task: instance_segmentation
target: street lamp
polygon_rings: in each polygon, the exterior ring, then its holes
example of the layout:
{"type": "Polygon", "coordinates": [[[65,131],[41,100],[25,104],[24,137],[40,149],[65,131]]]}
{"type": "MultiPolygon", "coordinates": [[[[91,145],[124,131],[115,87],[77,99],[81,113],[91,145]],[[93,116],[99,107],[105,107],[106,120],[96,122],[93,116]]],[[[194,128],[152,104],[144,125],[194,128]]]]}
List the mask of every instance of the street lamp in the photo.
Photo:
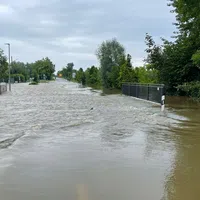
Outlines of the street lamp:
{"type": "Polygon", "coordinates": [[[8,57],[9,63],[8,61],[9,73],[9,91],[11,91],[11,84],[10,71],[10,43],[6,43],[4,44],[8,46],[8,57]]]}

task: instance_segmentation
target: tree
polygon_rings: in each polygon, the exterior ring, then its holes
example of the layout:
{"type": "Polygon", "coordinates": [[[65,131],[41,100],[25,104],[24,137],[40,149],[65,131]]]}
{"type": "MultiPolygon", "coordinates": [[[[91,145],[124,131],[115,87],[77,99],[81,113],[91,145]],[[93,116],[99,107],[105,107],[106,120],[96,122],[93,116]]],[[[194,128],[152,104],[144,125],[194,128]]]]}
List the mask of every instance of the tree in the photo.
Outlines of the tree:
{"type": "Polygon", "coordinates": [[[172,12],[176,13],[176,17],[177,23],[174,23],[176,26],[178,30],[178,35],[187,37],[188,39],[194,41],[198,41],[199,43],[200,38],[197,36],[199,36],[200,28],[200,14],[199,9],[200,11],[200,5],[198,0],[169,0],[170,3],[168,5],[173,7],[173,8],[172,12]]]}
{"type": "Polygon", "coordinates": [[[163,45],[161,46],[154,45],[148,48],[147,49],[148,56],[146,62],[152,65],[152,69],[158,70],[159,75],[159,79],[160,81],[168,86],[170,90],[174,90],[174,88],[181,84],[185,82],[189,82],[193,80],[198,80],[200,73],[199,69],[193,64],[192,59],[191,59],[194,52],[192,49],[193,47],[186,44],[184,40],[180,39],[177,39],[174,43],[172,42],[164,41],[163,45]]]}
{"type": "Polygon", "coordinates": [[[38,60],[33,63],[26,63],[13,61],[11,64],[11,73],[12,77],[21,77],[21,82],[22,80],[26,81],[30,78],[36,77],[37,75],[37,79],[44,79],[44,76],[47,80],[51,80],[55,71],[55,66],[52,62],[48,57],[38,60]]]}
{"type": "Polygon", "coordinates": [[[37,72],[35,70],[33,73],[33,81],[36,83],[40,82],[39,81],[39,77],[37,76],[39,76],[37,72]]]}
{"type": "Polygon", "coordinates": [[[19,79],[23,82],[28,80],[30,78],[26,67],[25,63],[21,62],[17,61],[19,62],[13,61],[11,64],[11,73],[12,77],[16,80],[14,81],[19,81],[19,79]],[[20,77],[22,78],[19,78],[20,77]]]}
{"type": "Polygon", "coordinates": [[[1,79],[5,79],[7,75],[7,73],[6,73],[8,69],[8,65],[6,57],[4,55],[2,50],[0,48],[0,82],[1,80],[1,79]]]}
{"type": "Polygon", "coordinates": [[[192,56],[193,65],[194,63],[199,69],[200,67],[200,50],[197,50],[196,53],[195,52],[192,56]]]}
{"type": "Polygon", "coordinates": [[[63,68],[60,72],[64,78],[65,78],[70,81],[71,81],[73,77],[73,73],[75,73],[75,70],[73,69],[74,65],[73,63],[68,63],[66,67],[63,68]]]}
{"type": "Polygon", "coordinates": [[[111,39],[113,40],[108,40],[103,42],[97,50],[96,53],[98,60],[99,58],[101,69],[101,77],[103,85],[105,88],[109,88],[112,87],[111,72],[113,67],[116,66],[120,66],[121,59],[125,56],[125,50],[123,46],[115,39],[111,39]]]}
{"type": "Polygon", "coordinates": [[[200,23],[200,15],[198,11],[200,7],[199,1],[195,0],[170,0],[169,6],[173,6],[173,11],[171,11],[176,13],[176,17],[177,23],[173,23],[176,25],[177,29],[174,42],[170,42],[162,38],[163,43],[162,46],[157,46],[150,35],[146,34],[146,43],[148,47],[145,51],[148,53],[147,62],[151,65],[153,69],[157,70],[159,74],[159,78],[160,82],[165,83],[171,91],[176,91],[177,86],[181,85],[188,82],[196,81],[200,79],[200,73],[199,62],[200,52],[199,54],[200,46],[200,39],[199,35],[200,23]]]}
{"type": "Polygon", "coordinates": [[[136,75],[135,71],[132,66],[131,59],[131,58],[130,54],[129,53],[124,61],[124,63],[120,66],[119,79],[118,77],[119,82],[119,86],[121,89],[122,83],[127,82],[131,82],[133,83],[138,82],[138,79],[136,75]]]}
{"type": "Polygon", "coordinates": [[[83,74],[81,78],[81,81],[82,85],[86,85],[86,76],[84,71],[83,74]]]}
{"type": "Polygon", "coordinates": [[[77,82],[82,84],[83,85],[87,84],[86,83],[86,79],[85,74],[82,68],[80,68],[76,73],[75,79],[77,82]]]}
{"type": "Polygon", "coordinates": [[[21,82],[25,82],[25,78],[23,74],[11,74],[11,77],[15,80],[13,81],[21,82]]]}
{"type": "Polygon", "coordinates": [[[136,75],[138,79],[138,82],[141,83],[159,83],[158,78],[158,71],[154,69],[152,69],[150,65],[146,65],[141,67],[136,67],[135,70],[136,75]]]}
{"type": "Polygon", "coordinates": [[[51,80],[54,72],[55,72],[55,66],[52,62],[47,56],[46,58],[44,58],[35,62],[33,66],[34,69],[32,70],[36,71],[36,72],[39,76],[40,79],[43,79],[44,77],[45,76],[47,80],[51,80]]]}
{"type": "Polygon", "coordinates": [[[131,60],[132,58],[130,54],[127,54],[126,65],[129,69],[132,69],[132,65],[131,60]]]}
{"type": "Polygon", "coordinates": [[[112,86],[114,88],[120,89],[120,78],[119,80],[120,72],[120,66],[113,66],[111,71],[109,79],[111,80],[112,86]]]}
{"type": "Polygon", "coordinates": [[[34,63],[27,63],[25,64],[27,76],[27,80],[31,78],[33,78],[35,69],[34,68],[34,63]]]}
{"type": "Polygon", "coordinates": [[[74,64],[72,63],[68,63],[67,66],[67,78],[69,81],[72,80],[73,70],[74,64]]]}
{"type": "Polygon", "coordinates": [[[100,87],[101,83],[100,76],[100,71],[97,67],[93,66],[89,68],[88,67],[85,73],[86,81],[86,85],[94,87],[100,87]]]}

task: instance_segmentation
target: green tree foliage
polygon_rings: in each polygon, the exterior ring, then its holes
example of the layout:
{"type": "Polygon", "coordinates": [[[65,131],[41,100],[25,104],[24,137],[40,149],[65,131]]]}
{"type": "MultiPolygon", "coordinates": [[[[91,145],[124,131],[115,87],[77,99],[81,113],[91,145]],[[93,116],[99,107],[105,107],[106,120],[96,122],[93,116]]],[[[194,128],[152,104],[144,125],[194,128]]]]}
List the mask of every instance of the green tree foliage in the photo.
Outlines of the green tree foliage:
{"type": "Polygon", "coordinates": [[[128,54],[126,59],[125,59],[123,64],[120,66],[119,79],[118,77],[119,83],[119,87],[121,88],[122,83],[126,82],[130,82],[134,83],[138,82],[138,78],[134,68],[132,66],[131,60],[131,56],[128,54]]]}
{"type": "Polygon", "coordinates": [[[70,81],[74,78],[73,77],[74,69],[73,70],[74,64],[72,63],[68,63],[66,67],[64,67],[60,72],[59,70],[58,74],[62,74],[63,77],[70,81]]]}
{"type": "Polygon", "coordinates": [[[113,66],[110,74],[109,78],[112,84],[111,87],[113,88],[120,89],[120,81],[119,77],[120,73],[120,66],[113,66]]]}
{"type": "Polygon", "coordinates": [[[68,79],[69,81],[74,80],[77,82],[82,84],[83,85],[92,86],[90,87],[99,88],[101,87],[101,78],[100,69],[94,66],[87,68],[85,72],[83,69],[84,68],[81,68],[78,70],[73,69],[73,64],[72,66],[71,64],[66,67],[65,67],[56,74],[62,74],[64,78],[68,79]],[[73,80],[72,75],[74,73],[75,73],[75,77],[73,80]]]}
{"type": "Polygon", "coordinates": [[[132,82],[132,66],[130,62],[129,64],[130,60],[127,59],[120,67],[119,77],[120,83],[120,87],[122,83],[125,82],[132,82]]]}
{"type": "Polygon", "coordinates": [[[39,81],[39,76],[37,72],[35,70],[33,73],[33,82],[38,83],[39,81]]]}
{"type": "Polygon", "coordinates": [[[87,68],[86,72],[85,70],[86,81],[86,85],[94,87],[100,87],[101,83],[100,75],[100,71],[97,67],[93,66],[89,68],[87,68]]]}
{"type": "Polygon", "coordinates": [[[196,65],[198,61],[196,56],[198,55],[193,56],[196,51],[196,50],[193,49],[194,47],[181,38],[178,38],[174,43],[166,41],[164,41],[163,45],[159,46],[155,44],[151,45],[151,41],[146,36],[148,47],[147,51],[148,55],[147,61],[150,65],[151,63],[152,68],[158,70],[159,76],[159,80],[167,85],[168,85],[171,90],[177,86],[186,82],[197,80],[200,78],[200,71],[197,65],[196,65]],[[193,62],[192,60],[193,57],[193,62]]]}
{"type": "Polygon", "coordinates": [[[26,67],[24,63],[23,62],[19,62],[13,61],[11,64],[11,74],[18,74],[16,73],[23,74],[25,71],[25,67],[26,67]]]}
{"type": "Polygon", "coordinates": [[[34,76],[35,68],[34,67],[34,63],[26,63],[25,66],[26,66],[27,80],[28,80],[34,76]]]}
{"type": "Polygon", "coordinates": [[[151,66],[147,65],[148,66],[136,67],[135,70],[136,76],[138,80],[136,81],[139,83],[150,83],[154,84],[159,83],[159,74],[157,70],[153,69],[151,69],[151,66]]]}
{"type": "Polygon", "coordinates": [[[199,69],[200,67],[200,50],[196,50],[198,51],[192,55],[192,60],[194,65],[196,65],[199,69]]]}
{"type": "Polygon", "coordinates": [[[6,57],[5,57],[3,52],[0,48],[0,81],[1,81],[7,77],[8,64],[7,61],[6,57]]]}
{"type": "Polygon", "coordinates": [[[86,83],[86,79],[85,74],[82,68],[80,68],[76,73],[75,79],[77,82],[82,84],[83,85],[87,84],[86,83]]]}
{"type": "Polygon", "coordinates": [[[73,69],[74,65],[73,63],[68,63],[67,66],[67,78],[68,80],[72,80],[73,76],[72,77],[73,73],[73,69]]]}
{"type": "Polygon", "coordinates": [[[21,78],[20,80],[23,82],[28,80],[29,79],[28,74],[27,67],[25,63],[21,62],[19,62],[13,61],[11,64],[11,76],[12,74],[11,78],[12,77],[16,80],[14,81],[18,81],[19,79],[20,76],[21,78]]]}
{"type": "MultiPolygon", "coordinates": [[[[55,71],[55,66],[52,62],[48,57],[47,57],[32,63],[26,63],[13,61],[11,64],[11,75],[14,75],[11,77],[17,77],[15,78],[16,80],[18,76],[19,78],[19,74],[23,76],[22,77],[21,81],[26,81],[30,79],[30,78],[38,79],[36,82],[40,79],[44,79],[51,80],[55,71]],[[37,78],[36,77],[37,75],[37,78]]],[[[16,81],[18,81],[17,79],[16,81]]]]}
{"type": "Polygon", "coordinates": [[[199,101],[200,99],[200,81],[194,81],[196,82],[184,83],[183,85],[179,85],[177,88],[182,94],[193,98],[194,99],[199,101]]]}
{"type": "Polygon", "coordinates": [[[105,88],[109,88],[113,86],[112,80],[113,78],[111,72],[112,72],[112,68],[115,72],[120,69],[114,69],[113,67],[117,68],[118,66],[119,68],[121,60],[125,55],[125,50],[123,46],[115,39],[111,39],[113,40],[108,40],[103,42],[97,50],[96,53],[98,60],[99,58],[101,69],[101,77],[103,85],[105,88]]]}
{"type": "Polygon", "coordinates": [[[22,74],[11,74],[11,78],[14,78],[14,81],[21,82],[25,82],[25,76],[22,74]]]}
{"type": "Polygon", "coordinates": [[[177,22],[175,23],[177,30],[174,42],[170,42],[164,39],[163,40],[163,45],[161,46],[156,45],[151,36],[146,35],[146,43],[148,47],[145,51],[148,53],[147,62],[151,64],[152,68],[158,70],[159,76],[159,80],[169,86],[170,91],[174,91],[175,92],[178,85],[184,85],[184,83],[188,83],[198,81],[200,78],[200,66],[199,68],[200,60],[200,5],[198,0],[170,0],[168,5],[173,7],[172,13],[173,11],[176,15],[177,22]]]}
{"type": "Polygon", "coordinates": [[[199,9],[200,11],[200,5],[199,0],[169,0],[169,4],[168,5],[173,7],[173,8],[172,12],[176,13],[176,17],[177,23],[174,24],[177,26],[178,31],[178,35],[182,37],[184,36],[185,37],[192,42],[194,42],[193,45],[197,44],[198,45],[200,40],[199,36],[200,30],[200,14],[199,9]]]}
{"type": "Polygon", "coordinates": [[[34,72],[35,72],[39,75],[39,79],[44,79],[45,76],[47,80],[51,80],[53,76],[53,74],[55,71],[55,66],[52,62],[47,56],[46,58],[44,58],[41,60],[36,61],[33,66],[33,68],[34,72]]]}
{"type": "Polygon", "coordinates": [[[73,63],[68,63],[66,67],[65,67],[56,74],[62,74],[62,78],[63,77],[69,80],[74,80],[85,85],[90,86],[96,88],[112,88],[121,89],[122,83],[127,82],[138,83],[139,81],[143,83],[158,83],[158,70],[154,69],[151,64],[144,67],[135,68],[132,66],[131,55],[127,54],[126,56],[124,47],[115,39],[107,40],[108,41],[103,42],[97,50],[96,54],[100,62],[100,68],[93,66],[89,67],[84,71],[81,67],[78,71],[73,69],[73,63]],[[72,79],[72,73],[76,72],[75,79],[72,79]]]}

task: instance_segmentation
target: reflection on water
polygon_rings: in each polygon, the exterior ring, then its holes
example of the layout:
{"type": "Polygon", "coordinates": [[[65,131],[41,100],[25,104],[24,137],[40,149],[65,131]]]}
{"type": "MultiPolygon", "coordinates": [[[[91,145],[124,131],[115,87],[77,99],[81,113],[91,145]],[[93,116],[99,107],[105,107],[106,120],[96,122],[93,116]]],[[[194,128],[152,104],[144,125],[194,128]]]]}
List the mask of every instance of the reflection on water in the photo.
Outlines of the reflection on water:
{"type": "Polygon", "coordinates": [[[176,147],[176,154],[173,167],[166,183],[165,190],[166,188],[166,198],[164,199],[171,200],[187,200],[189,199],[194,200],[198,200],[200,196],[200,189],[199,191],[200,185],[200,157],[199,159],[200,151],[200,105],[187,98],[179,97],[168,98],[168,105],[178,114],[187,118],[182,123],[182,127],[171,129],[174,134],[173,139],[175,139],[176,147]]]}
{"type": "Polygon", "coordinates": [[[200,195],[198,189],[200,177],[199,167],[200,139],[199,135],[200,125],[200,109],[199,105],[183,98],[167,97],[168,106],[164,113],[160,111],[160,107],[128,97],[120,95],[114,91],[100,91],[89,88],[81,87],[77,84],[67,82],[58,78],[56,82],[45,84],[41,84],[36,87],[25,84],[14,84],[12,93],[7,93],[0,97],[0,200],[60,200],[67,199],[74,200],[78,199],[111,200],[133,199],[152,200],[198,200],[200,195]],[[111,92],[113,95],[105,95],[111,92]]]}

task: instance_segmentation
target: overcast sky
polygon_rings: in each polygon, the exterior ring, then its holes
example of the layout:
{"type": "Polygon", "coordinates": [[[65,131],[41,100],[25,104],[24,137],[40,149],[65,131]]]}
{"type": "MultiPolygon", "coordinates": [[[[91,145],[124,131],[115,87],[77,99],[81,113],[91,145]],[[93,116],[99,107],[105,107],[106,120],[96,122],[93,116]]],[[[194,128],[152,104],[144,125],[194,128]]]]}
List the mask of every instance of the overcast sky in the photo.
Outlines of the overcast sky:
{"type": "Polygon", "coordinates": [[[59,70],[69,62],[74,62],[76,68],[85,68],[94,65],[99,65],[95,55],[95,51],[101,42],[108,39],[116,38],[125,46],[126,52],[132,55],[133,65],[142,65],[142,61],[146,55],[144,51],[146,47],[144,42],[145,32],[151,34],[158,42],[160,37],[170,38],[175,28],[172,24],[175,20],[173,14],[170,13],[170,9],[167,5],[167,0],[115,0],[0,0],[0,47],[8,53],[4,43],[7,42],[11,43],[11,48],[13,59],[26,62],[32,62],[47,56],[56,64],[56,69],[59,70]]]}

